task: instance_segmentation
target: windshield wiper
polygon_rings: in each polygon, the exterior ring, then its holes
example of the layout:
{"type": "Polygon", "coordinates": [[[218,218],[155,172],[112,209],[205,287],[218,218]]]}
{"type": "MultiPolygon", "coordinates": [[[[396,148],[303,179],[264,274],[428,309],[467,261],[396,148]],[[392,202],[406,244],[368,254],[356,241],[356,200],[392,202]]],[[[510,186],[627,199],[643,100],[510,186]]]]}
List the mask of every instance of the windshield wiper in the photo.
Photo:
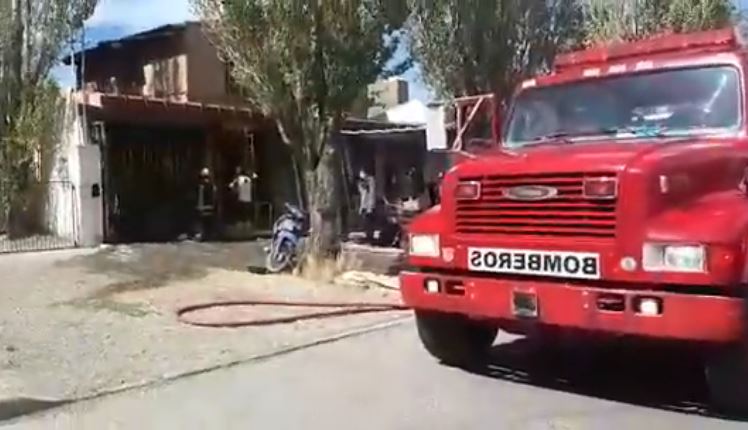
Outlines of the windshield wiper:
{"type": "Polygon", "coordinates": [[[532,145],[539,145],[553,143],[572,144],[573,142],[569,137],[569,133],[560,131],[552,133],[535,137],[532,141],[527,144],[532,145]]]}
{"type": "Polygon", "coordinates": [[[666,130],[667,132],[667,127],[661,126],[624,126],[622,127],[616,127],[605,129],[604,134],[616,135],[621,134],[632,134],[637,137],[667,137],[666,130]]]}
{"type": "Polygon", "coordinates": [[[572,133],[565,131],[560,131],[539,136],[535,138],[524,146],[531,146],[549,144],[574,144],[574,138],[582,137],[601,136],[615,136],[621,134],[632,134],[637,137],[668,137],[665,133],[667,127],[629,126],[624,126],[620,127],[612,127],[582,132],[576,132],[572,133]]]}
{"type": "Polygon", "coordinates": [[[560,131],[536,137],[528,145],[536,145],[552,143],[573,144],[574,142],[573,138],[580,137],[615,134],[617,131],[609,131],[609,129],[602,129],[583,132],[576,132],[572,133],[565,131],[560,131]]]}

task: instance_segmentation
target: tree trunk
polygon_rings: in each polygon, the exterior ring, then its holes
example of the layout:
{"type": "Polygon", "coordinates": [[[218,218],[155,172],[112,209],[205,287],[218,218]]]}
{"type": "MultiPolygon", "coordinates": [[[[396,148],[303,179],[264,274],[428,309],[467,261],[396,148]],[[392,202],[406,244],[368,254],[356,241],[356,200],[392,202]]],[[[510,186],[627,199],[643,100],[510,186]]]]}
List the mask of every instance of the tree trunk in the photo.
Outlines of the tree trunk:
{"type": "Polygon", "coordinates": [[[294,177],[295,189],[296,193],[297,203],[302,210],[308,210],[309,207],[308,202],[308,197],[306,191],[306,178],[305,174],[300,167],[300,164],[295,155],[292,155],[291,159],[294,177]]]}
{"type": "Polygon", "coordinates": [[[340,223],[338,222],[340,202],[338,159],[336,151],[331,145],[327,145],[321,160],[315,170],[306,174],[306,187],[308,195],[311,232],[309,240],[309,256],[317,259],[334,258],[340,250],[340,223]]]}

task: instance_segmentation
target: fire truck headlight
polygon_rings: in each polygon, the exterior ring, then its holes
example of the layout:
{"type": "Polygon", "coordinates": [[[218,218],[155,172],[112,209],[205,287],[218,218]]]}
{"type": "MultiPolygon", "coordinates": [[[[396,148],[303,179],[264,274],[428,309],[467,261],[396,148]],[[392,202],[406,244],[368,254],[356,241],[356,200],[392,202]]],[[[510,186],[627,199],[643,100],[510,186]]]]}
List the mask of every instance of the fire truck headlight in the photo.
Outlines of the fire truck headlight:
{"type": "Polygon", "coordinates": [[[702,245],[683,245],[651,244],[644,244],[643,253],[643,266],[646,271],[655,272],[673,272],[696,273],[702,273],[706,272],[706,260],[707,256],[706,247],[702,245]]]}
{"type": "Polygon", "coordinates": [[[415,234],[410,237],[409,255],[417,257],[421,257],[438,258],[440,255],[440,241],[438,235],[427,235],[415,234]]]}

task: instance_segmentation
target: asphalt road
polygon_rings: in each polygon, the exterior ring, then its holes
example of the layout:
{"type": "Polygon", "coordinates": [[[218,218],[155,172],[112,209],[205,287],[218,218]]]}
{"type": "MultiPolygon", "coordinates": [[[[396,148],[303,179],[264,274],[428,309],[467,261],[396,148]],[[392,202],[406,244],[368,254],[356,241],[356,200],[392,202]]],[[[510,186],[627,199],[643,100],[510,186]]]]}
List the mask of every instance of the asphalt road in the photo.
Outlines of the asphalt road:
{"type": "Polygon", "coordinates": [[[595,361],[578,361],[574,357],[557,358],[536,353],[524,340],[503,336],[495,349],[491,364],[473,373],[439,365],[421,349],[412,323],[408,321],[397,327],[256,362],[217,371],[138,391],[127,392],[88,402],[78,403],[6,424],[6,428],[73,429],[358,429],[547,429],[560,430],[593,429],[747,429],[748,422],[714,416],[704,405],[703,385],[698,368],[679,351],[654,352],[644,349],[604,354],[595,361]]]}

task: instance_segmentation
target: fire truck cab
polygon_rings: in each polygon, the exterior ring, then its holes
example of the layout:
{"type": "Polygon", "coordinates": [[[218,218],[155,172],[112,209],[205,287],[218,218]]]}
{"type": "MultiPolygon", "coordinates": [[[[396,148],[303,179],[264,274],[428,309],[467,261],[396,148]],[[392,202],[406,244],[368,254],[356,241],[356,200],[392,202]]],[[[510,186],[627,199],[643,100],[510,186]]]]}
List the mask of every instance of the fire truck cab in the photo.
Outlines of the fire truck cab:
{"type": "Polygon", "coordinates": [[[489,132],[493,148],[466,155],[444,175],[440,204],[415,219],[408,228],[408,268],[400,274],[403,302],[415,310],[419,333],[426,350],[445,363],[466,367],[484,358],[499,330],[528,334],[570,332],[603,336],[685,341],[709,350],[706,374],[714,404],[728,411],[748,412],[748,364],[745,299],[748,288],[748,111],[746,107],[747,50],[737,29],[726,29],[690,34],[670,34],[636,42],[606,46],[559,55],[550,74],[522,81],[507,108],[499,109],[490,96],[458,101],[458,132],[454,150],[469,145],[463,133],[481,111],[494,113],[489,132]]]}

